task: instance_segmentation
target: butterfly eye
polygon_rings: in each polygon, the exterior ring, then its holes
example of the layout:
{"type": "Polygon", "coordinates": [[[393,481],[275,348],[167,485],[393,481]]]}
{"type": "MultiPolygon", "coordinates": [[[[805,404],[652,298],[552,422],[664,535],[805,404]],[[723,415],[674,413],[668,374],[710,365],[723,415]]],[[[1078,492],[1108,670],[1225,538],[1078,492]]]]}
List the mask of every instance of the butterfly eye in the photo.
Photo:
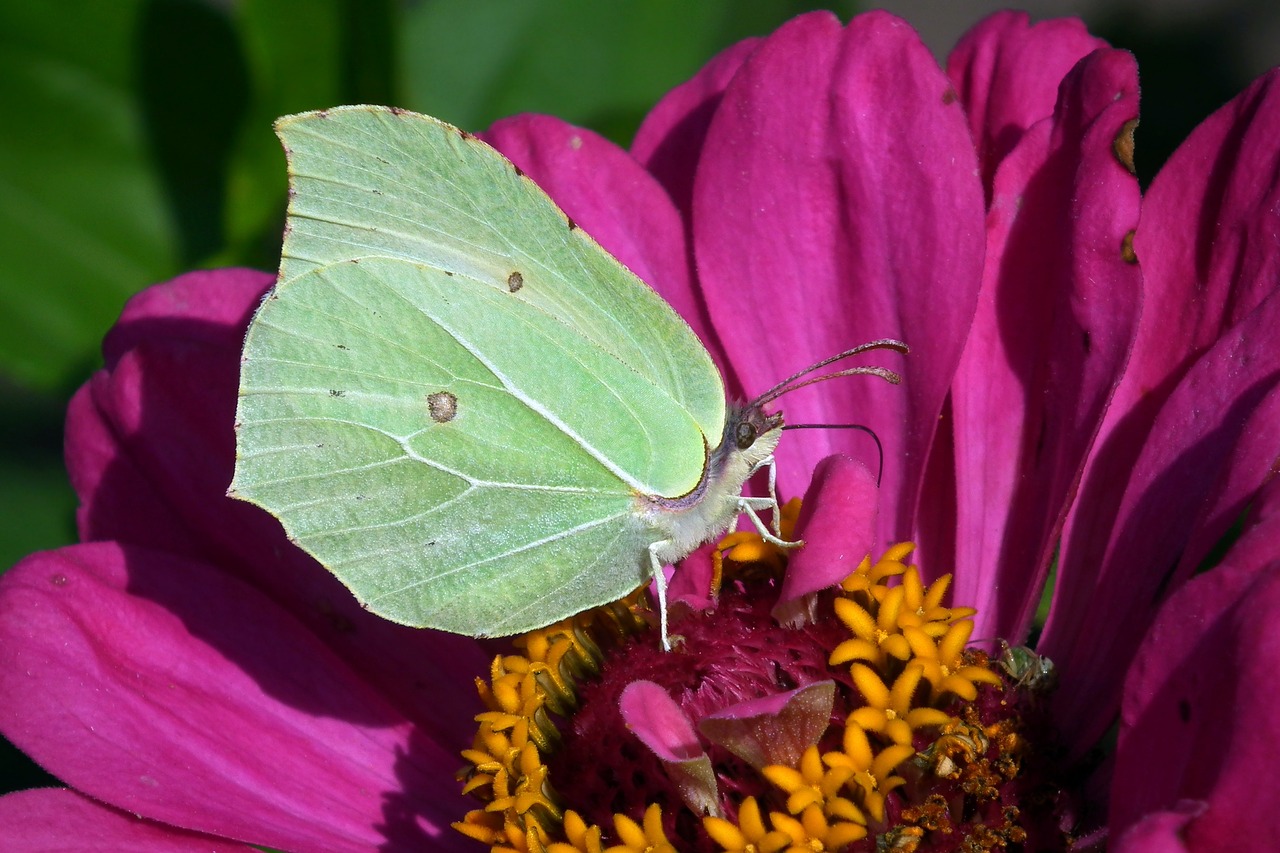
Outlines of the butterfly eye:
{"type": "Polygon", "coordinates": [[[739,450],[745,450],[753,445],[758,436],[758,432],[754,424],[744,421],[737,425],[735,438],[736,444],[739,450]]]}

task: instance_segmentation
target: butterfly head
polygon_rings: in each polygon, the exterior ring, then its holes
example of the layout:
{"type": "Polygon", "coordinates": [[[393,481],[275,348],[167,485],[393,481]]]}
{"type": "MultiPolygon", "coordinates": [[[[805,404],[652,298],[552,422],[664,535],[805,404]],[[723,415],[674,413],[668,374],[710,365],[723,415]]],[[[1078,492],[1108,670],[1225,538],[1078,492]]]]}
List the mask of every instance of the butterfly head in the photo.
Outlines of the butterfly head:
{"type": "Polygon", "coordinates": [[[720,449],[735,456],[750,470],[772,455],[779,441],[783,424],[782,412],[765,413],[762,406],[755,404],[731,405],[720,449]]]}

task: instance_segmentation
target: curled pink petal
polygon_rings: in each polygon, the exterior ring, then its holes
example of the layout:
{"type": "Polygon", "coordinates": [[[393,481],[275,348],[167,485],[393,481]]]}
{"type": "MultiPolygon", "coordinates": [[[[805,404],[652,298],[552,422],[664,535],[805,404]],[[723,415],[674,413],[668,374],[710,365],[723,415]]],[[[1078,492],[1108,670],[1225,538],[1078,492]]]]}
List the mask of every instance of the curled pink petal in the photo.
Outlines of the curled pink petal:
{"type": "Polygon", "coordinates": [[[662,761],[684,761],[699,756],[703,751],[691,722],[679,705],[661,686],[649,681],[634,681],[624,689],[619,700],[619,709],[626,724],[662,761]]]}
{"type": "Polygon", "coordinates": [[[1275,248],[1275,235],[1280,227],[1280,152],[1274,142],[1280,134],[1280,71],[1271,71],[1203,122],[1175,152],[1153,183],[1144,201],[1142,221],[1133,244],[1142,267],[1149,304],[1170,309],[1144,312],[1132,360],[1115,402],[1116,415],[1126,415],[1135,405],[1156,406],[1195,359],[1225,331],[1259,305],[1280,280],[1280,255],[1275,248]]]}
{"type": "Polygon", "coordinates": [[[619,700],[619,710],[626,724],[636,735],[663,763],[664,769],[686,803],[695,814],[720,814],[718,788],[714,770],[694,731],[692,724],[678,703],[659,685],[649,681],[638,680],[631,683],[623,690],[619,700]]]}
{"type": "Polygon", "coordinates": [[[796,524],[796,534],[806,544],[792,555],[774,613],[776,617],[791,604],[806,595],[837,584],[853,572],[874,546],[879,494],[874,477],[863,464],[844,456],[834,455],[819,462],[796,524]]]}
{"type": "Polygon", "coordinates": [[[676,604],[696,611],[714,606],[712,586],[714,571],[711,554],[717,547],[716,541],[703,545],[681,561],[678,569],[670,577],[667,592],[668,605],[674,610],[676,604]]]}
{"type": "Polygon", "coordinates": [[[702,718],[698,725],[700,731],[711,741],[729,750],[758,770],[769,765],[797,766],[806,749],[817,744],[821,736],[830,726],[835,694],[835,682],[822,681],[782,693],[737,703],[702,718]]]}

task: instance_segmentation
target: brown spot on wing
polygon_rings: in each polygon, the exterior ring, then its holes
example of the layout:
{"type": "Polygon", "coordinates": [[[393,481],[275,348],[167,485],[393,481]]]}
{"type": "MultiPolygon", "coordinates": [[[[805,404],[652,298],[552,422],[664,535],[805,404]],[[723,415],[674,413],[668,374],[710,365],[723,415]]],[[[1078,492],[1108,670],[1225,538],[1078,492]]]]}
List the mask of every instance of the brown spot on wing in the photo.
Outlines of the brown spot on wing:
{"type": "Polygon", "coordinates": [[[427,398],[429,414],[432,420],[438,423],[446,423],[454,419],[457,413],[457,397],[452,393],[445,391],[431,393],[427,398]]]}

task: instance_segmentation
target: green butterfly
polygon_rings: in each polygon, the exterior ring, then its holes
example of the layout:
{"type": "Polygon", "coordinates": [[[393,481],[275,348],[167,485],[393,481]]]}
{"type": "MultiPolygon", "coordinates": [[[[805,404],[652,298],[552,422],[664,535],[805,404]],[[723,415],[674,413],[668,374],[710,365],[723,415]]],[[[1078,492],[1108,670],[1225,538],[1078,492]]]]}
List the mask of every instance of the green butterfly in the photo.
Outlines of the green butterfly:
{"type": "MultiPolygon", "coordinates": [[[[275,125],[289,159],[291,198],[278,283],[253,317],[244,346],[237,420],[237,462],[230,494],[263,507],[281,521],[290,538],[341,580],[368,609],[395,622],[477,636],[523,633],[624,596],[656,578],[666,644],[664,566],[725,531],[743,511],[771,542],[758,513],[777,507],[776,498],[740,495],[748,476],[771,463],[784,419],[762,407],[789,388],[785,382],[745,406],[728,405],[721,377],[701,342],[671,307],[581,230],[528,178],[486,143],[436,119],[391,108],[353,106],[281,118],[275,125]]],[[[891,378],[880,368],[853,368],[891,378]]],[[[900,343],[876,342],[852,351],[900,343]]]]}

